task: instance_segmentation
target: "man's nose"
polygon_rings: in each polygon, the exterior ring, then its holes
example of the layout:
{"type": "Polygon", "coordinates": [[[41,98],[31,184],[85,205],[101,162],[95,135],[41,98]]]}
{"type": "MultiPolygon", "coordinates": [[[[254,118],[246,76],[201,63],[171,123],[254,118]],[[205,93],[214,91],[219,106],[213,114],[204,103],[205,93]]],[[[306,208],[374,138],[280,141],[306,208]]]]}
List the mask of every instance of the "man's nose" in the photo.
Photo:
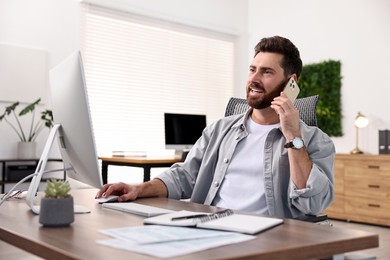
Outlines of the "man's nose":
{"type": "Polygon", "coordinates": [[[262,79],[261,74],[257,72],[252,74],[249,77],[249,81],[257,83],[261,83],[262,79]]]}

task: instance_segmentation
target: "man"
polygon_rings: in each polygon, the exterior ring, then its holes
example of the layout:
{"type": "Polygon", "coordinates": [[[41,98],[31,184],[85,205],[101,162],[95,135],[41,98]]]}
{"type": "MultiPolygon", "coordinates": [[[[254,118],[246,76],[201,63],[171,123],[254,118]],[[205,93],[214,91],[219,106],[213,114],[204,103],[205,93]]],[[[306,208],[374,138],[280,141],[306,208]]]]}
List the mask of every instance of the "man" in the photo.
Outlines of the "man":
{"type": "Polygon", "coordinates": [[[191,149],[184,163],[177,163],[153,180],[137,185],[128,185],[123,183],[107,184],[98,192],[97,197],[120,194],[119,201],[128,201],[143,197],[159,196],[180,199],[191,198],[192,202],[279,217],[295,218],[307,214],[317,214],[324,210],[333,200],[334,193],[333,180],[333,163],[335,151],[334,146],[329,137],[318,128],[308,126],[299,119],[299,112],[283,91],[285,85],[292,76],[297,81],[302,69],[302,63],[298,49],[287,39],[277,36],[262,39],[255,48],[255,55],[250,67],[246,86],[247,102],[251,108],[244,114],[227,117],[218,120],[204,130],[202,136],[191,149]]]}

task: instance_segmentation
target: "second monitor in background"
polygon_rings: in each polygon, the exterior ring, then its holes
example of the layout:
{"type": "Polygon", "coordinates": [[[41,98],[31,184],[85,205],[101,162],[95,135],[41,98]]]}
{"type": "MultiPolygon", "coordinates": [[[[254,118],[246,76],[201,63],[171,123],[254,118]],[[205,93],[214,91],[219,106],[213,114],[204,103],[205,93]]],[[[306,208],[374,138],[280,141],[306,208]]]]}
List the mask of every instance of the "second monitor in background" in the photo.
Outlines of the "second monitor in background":
{"type": "Polygon", "coordinates": [[[175,154],[181,156],[183,152],[190,149],[201,136],[203,130],[206,126],[206,115],[184,114],[166,113],[164,114],[165,134],[165,145],[166,149],[175,149],[175,154]]]}

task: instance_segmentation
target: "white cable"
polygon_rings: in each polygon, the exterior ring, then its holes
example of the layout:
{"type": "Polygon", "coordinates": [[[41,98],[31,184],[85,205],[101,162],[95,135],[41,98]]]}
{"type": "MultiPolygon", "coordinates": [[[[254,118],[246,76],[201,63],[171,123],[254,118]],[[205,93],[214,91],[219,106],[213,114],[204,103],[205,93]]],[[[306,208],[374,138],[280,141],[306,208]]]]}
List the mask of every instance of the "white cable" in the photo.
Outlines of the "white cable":
{"type": "MultiPolygon", "coordinates": [[[[9,198],[12,193],[18,186],[26,181],[31,178],[39,174],[35,172],[25,177],[14,185],[8,192],[4,194],[0,200],[0,206],[2,205],[4,201],[5,201],[9,198]]],[[[42,173],[44,174],[61,171],[65,171],[73,169],[70,166],[69,168],[65,168],[49,170],[42,173]]]]}
{"type": "Polygon", "coordinates": [[[2,196],[0,203],[0,207],[3,203],[3,202],[7,200],[12,192],[21,184],[27,180],[37,175],[37,173],[32,173],[34,174],[31,174],[25,177],[14,185],[6,194],[2,196]]]}

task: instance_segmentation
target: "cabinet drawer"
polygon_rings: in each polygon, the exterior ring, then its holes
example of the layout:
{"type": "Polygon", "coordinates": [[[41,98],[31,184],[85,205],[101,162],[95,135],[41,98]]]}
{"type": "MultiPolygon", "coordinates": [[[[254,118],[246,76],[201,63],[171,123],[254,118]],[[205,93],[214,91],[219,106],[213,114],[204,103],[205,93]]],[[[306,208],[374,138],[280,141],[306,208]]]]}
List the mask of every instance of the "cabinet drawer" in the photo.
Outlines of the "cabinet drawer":
{"type": "Polygon", "coordinates": [[[344,201],[344,196],[340,196],[336,194],[335,193],[335,197],[333,202],[325,211],[325,213],[341,213],[345,213],[344,206],[345,202],[344,201]]]}
{"type": "Polygon", "coordinates": [[[390,178],[390,162],[370,160],[351,160],[345,162],[345,176],[362,176],[364,177],[369,176],[386,177],[390,178]]]}
{"type": "Polygon", "coordinates": [[[345,200],[345,212],[352,217],[349,218],[353,219],[356,216],[363,216],[375,218],[384,218],[388,219],[389,217],[388,215],[390,211],[390,203],[388,202],[381,201],[377,199],[369,199],[361,197],[346,197],[345,200]]]}
{"type": "Polygon", "coordinates": [[[365,197],[371,199],[381,200],[386,199],[390,201],[390,178],[368,177],[355,177],[349,176],[345,178],[345,191],[344,189],[345,196],[350,196],[354,197],[356,196],[361,197],[365,197]]]}
{"type": "Polygon", "coordinates": [[[335,194],[344,194],[344,162],[336,159],[334,163],[334,184],[335,194]]]}
{"type": "Polygon", "coordinates": [[[36,166],[34,165],[13,165],[7,167],[5,178],[6,181],[12,181],[17,182],[21,180],[31,174],[35,172],[36,166]]]}

